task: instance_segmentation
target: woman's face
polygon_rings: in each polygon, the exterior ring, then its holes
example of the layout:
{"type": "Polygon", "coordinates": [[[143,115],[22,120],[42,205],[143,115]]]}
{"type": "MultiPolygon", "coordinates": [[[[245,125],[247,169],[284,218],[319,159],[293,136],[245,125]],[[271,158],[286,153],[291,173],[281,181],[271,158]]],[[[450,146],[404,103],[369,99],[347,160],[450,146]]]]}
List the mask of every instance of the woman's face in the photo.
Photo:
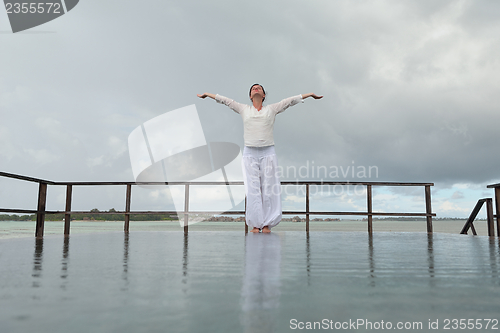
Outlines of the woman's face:
{"type": "Polygon", "coordinates": [[[253,85],[250,92],[250,98],[253,102],[253,97],[257,95],[262,96],[262,100],[263,99],[265,98],[265,94],[263,89],[262,86],[258,85],[253,85]]]}

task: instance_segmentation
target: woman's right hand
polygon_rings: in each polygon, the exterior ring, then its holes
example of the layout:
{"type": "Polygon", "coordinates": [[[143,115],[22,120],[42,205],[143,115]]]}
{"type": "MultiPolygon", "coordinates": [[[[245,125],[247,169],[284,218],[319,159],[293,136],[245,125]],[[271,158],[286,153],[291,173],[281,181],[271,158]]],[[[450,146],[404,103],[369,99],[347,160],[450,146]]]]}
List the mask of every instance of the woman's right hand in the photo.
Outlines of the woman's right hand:
{"type": "Polygon", "coordinates": [[[215,99],[215,95],[210,93],[205,93],[201,94],[197,94],[198,97],[203,99],[207,97],[209,97],[213,99],[215,99]]]}

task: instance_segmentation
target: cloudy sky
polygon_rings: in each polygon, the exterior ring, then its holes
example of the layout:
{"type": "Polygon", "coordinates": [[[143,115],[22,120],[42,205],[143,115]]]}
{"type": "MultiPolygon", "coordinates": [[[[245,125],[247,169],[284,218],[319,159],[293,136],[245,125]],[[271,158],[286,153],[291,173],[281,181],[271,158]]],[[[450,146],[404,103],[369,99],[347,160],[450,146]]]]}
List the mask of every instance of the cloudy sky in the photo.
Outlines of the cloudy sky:
{"type": "MultiPolygon", "coordinates": [[[[207,141],[227,141],[243,147],[242,118],[221,104],[196,98],[196,93],[217,93],[247,104],[249,87],[257,81],[265,87],[269,104],[302,93],[314,92],[326,96],[321,100],[309,99],[277,116],[275,127],[275,143],[281,167],[321,166],[342,170],[375,167],[378,172],[364,178],[356,173],[323,178],[331,180],[433,182],[433,211],[440,217],[467,217],[479,198],[494,195],[485,185],[500,182],[498,143],[500,68],[500,1],[280,1],[175,1],[153,0],[142,2],[101,0],[82,0],[72,11],[53,21],[13,35],[5,9],[0,12],[0,171],[59,181],[134,181],[126,139],[135,127],[163,113],[192,104],[196,105],[207,141]]],[[[374,211],[425,211],[422,188],[382,188],[375,192],[374,211]]],[[[124,189],[81,188],[75,191],[74,209],[123,209],[124,189]]],[[[0,178],[0,206],[33,209],[36,205],[36,185],[0,178]]],[[[364,193],[318,194],[314,206],[319,209],[366,210],[364,193]]],[[[169,196],[150,189],[137,189],[132,208],[163,207],[170,204],[169,196]]],[[[49,209],[64,209],[64,188],[49,188],[49,209]]],[[[284,208],[300,207],[304,201],[297,195],[284,198],[284,208]]],[[[302,179],[318,180],[311,173],[302,179]]]]}

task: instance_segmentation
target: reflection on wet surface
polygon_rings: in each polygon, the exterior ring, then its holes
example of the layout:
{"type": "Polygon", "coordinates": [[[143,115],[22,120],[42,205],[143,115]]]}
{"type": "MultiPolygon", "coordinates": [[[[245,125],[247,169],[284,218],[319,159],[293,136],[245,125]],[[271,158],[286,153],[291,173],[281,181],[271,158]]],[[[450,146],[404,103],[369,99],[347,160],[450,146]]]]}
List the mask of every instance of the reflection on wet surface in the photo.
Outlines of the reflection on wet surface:
{"type": "Polygon", "coordinates": [[[62,279],[61,288],[65,289],[67,285],[68,270],[69,256],[69,237],[64,237],[63,249],[62,253],[61,268],[60,278],[62,279]]]}
{"type": "Polygon", "coordinates": [[[302,321],[320,321],[325,318],[337,321],[361,318],[376,321],[423,321],[450,318],[498,318],[500,289],[500,246],[497,238],[441,234],[401,233],[311,232],[282,232],[267,234],[227,232],[159,232],[111,233],[37,239],[13,239],[0,241],[0,321],[7,332],[24,332],[32,330],[39,332],[139,331],[164,332],[167,326],[171,332],[289,332],[291,319],[302,321]]]}
{"type": "Polygon", "coordinates": [[[368,241],[369,255],[368,255],[370,270],[370,286],[375,287],[375,263],[374,259],[373,242],[373,234],[369,234],[368,237],[368,241]]]}
{"type": "Polygon", "coordinates": [[[122,290],[126,290],[128,286],[128,267],[129,247],[129,233],[124,233],[123,257],[123,269],[122,278],[124,282],[125,282],[123,287],[122,290]]]}
{"type": "Polygon", "coordinates": [[[242,290],[241,294],[242,300],[242,324],[245,332],[273,332],[276,328],[276,324],[274,319],[279,310],[280,290],[281,243],[280,242],[280,235],[273,233],[269,234],[257,233],[258,234],[251,233],[246,235],[245,240],[245,265],[242,290]]]}
{"type": "Polygon", "coordinates": [[[188,268],[188,240],[189,234],[184,232],[183,236],[184,240],[183,245],[182,267],[182,273],[183,277],[182,282],[183,284],[187,284],[188,268]]]}
{"type": "Polygon", "coordinates": [[[433,234],[427,234],[428,246],[427,248],[428,252],[428,259],[429,271],[429,275],[432,279],[434,276],[434,263],[433,244],[433,234]]]}
{"type": "Polygon", "coordinates": [[[39,239],[35,239],[35,249],[33,259],[33,271],[32,275],[33,279],[33,287],[37,288],[40,287],[41,280],[42,274],[43,249],[43,239],[41,238],[39,239]]]}

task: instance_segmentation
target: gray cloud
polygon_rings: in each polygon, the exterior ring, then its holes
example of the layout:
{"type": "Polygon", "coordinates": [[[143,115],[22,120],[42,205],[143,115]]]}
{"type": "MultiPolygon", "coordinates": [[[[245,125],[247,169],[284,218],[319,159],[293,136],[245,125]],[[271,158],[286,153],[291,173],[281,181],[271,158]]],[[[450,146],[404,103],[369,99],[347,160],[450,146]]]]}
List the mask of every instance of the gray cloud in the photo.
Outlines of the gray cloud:
{"type": "Polygon", "coordinates": [[[460,191],[455,191],[451,197],[452,200],[458,200],[463,199],[465,198],[464,194],[460,191]]]}
{"type": "MultiPolygon", "coordinates": [[[[310,1],[236,2],[150,1],[141,8],[126,3],[81,1],[69,14],[33,30],[56,32],[48,34],[0,34],[2,49],[0,56],[0,170],[56,180],[133,180],[126,145],[128,135],[135,127],[161,113],[196,103],[208,141],[230,141],[243,146],[241,118],[232,111],[211,101],[197,99],[195,94],[206,91],[221,94],[248,103],[248,88],[255,82],[262,83],[268,92],[269,104],[299,93],[315,92],[326,96],[320,101],[309,100],[278,115],[275,127],[275,139],[280,165],[298,167],[312,161],[317,165],[346,167],[353,164],[379,167],[379,178],[372,180],[434,182],[444,187],[458,182],[482,184],[498,180],[497,125],[500,119],[497,101],[500,65],[498,61],[500,25],[497,21],[500,5],[485,1],[355,1],[310,1]]],[[[9,30],[6,14],[2,13],[0,31],[9,30]]]]}

